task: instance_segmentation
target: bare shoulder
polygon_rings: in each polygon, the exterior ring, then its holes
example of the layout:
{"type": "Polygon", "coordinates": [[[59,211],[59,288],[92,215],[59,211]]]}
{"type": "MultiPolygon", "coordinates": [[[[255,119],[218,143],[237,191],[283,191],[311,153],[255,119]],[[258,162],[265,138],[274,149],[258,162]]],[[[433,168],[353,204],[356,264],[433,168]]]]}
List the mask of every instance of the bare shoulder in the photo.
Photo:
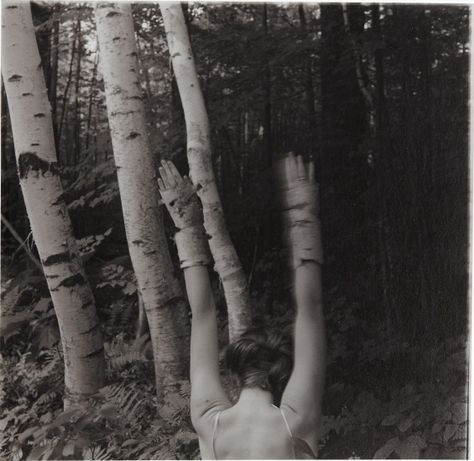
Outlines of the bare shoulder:
{"type": "Polygon", "coordinates": [[[320,416],[309,413],[303,414],[297,411],[297,410],[287,403],[282,403],[281,407],[289,426],[294,439],[309,445],[313,453],[316,453],[320,430],[320,416]]]}
{"type": "Polygon", "coordinates": [[[195,405],[191,404],[191,421],[195,430],[200,437],[204,437],[212,433],[216,419],[219,413],[231,407],[230,403],[222,400],[207,401],[205,405],[201,404],[195,405]]]}

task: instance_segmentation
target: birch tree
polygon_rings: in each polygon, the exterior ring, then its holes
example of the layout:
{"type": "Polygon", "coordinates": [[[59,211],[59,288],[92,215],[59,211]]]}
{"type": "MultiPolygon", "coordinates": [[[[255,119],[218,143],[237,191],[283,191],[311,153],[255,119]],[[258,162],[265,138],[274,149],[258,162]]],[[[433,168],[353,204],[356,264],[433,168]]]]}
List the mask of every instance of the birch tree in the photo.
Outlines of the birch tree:
{"type": "Polygon", "coordinates": [[[81,401],[86,396],[96,392],[104,383],[104,349],[92,293],[85,276],[63,195],[55,148],[51,111],[32,20],[30,3],[5,1],[2,5],[2,52],[2,73],[9,107],[18,172],[25,203],[33,234],[58,320],[65,362],[65,405],[81,401]]]}
{"type": "Polygon", "coordinates": [[[138,64],[131,5],[127,3],[99,2],[96,7],[95,13],[100,53],[100,68],[103,74],[109,123],[130,256],[148,320],[154,355],[157,385],[182,378],[187,374],[189,336],[187,306],[180,284],[174,275],[160,214],[155,169],[148,141],[142,92],[138,77],[138,64]]]}
{"type": "Polygon", "coordinates": [[[230,340],[236,339],[250,325],[250,307],[247,283],[240,261],[228,233],[212,166],[209,122],[203,96],[198,79],[194,58],[180,2],[159,2],[165,29],[174,72],[184,112],[187,136],[187,154],[191,179],[203,204],[204,225],[209,238],[210,249],[215,262],[215,268],[221,279],[227,304],[230,340]]]}

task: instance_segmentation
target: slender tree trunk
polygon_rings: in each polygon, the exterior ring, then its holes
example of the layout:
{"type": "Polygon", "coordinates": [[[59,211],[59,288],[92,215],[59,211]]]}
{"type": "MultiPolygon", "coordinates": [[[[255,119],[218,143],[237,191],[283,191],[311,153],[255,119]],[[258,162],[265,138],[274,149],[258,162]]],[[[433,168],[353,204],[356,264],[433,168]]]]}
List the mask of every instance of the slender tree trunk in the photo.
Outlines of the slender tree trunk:
{"type": "MultiPolygon", "coordinates": [[[[385,316],[388,328],[391,329],[393,324],[393,313],[396,309],[390,294],[390,280],[392,275],[392,271],[389,248],[390,226],[386,216],[386,198],[385,173],[386,169],[385,160],[385,90],[383,60],[383,49],[381,44],[374,52],[375,62],[375,79],[376,83],[375,94],[375,148],[376,150],[374,158],[375,188],[376,194],[375,201],[377,213],[376,219],[377,223],[377,233],[378,251],[380,258],[380,290],[381,298],[385,307],[385,316]]],[[[378,4],[371,5],[371,17],[373,30],[375,35],[380,43],[382,39],[380,25],[380,13],[378,4]]]]}
{"type": "Polygon", "coordinates": [[[55,17],[59,12],[60,7],[58,3],[54,8],[53,14],[54,20],[52,31],[52,36],[50,70],[49,98],[51,103],[53,128],[55,137],[55,144],[56,150],[58,153],[59,145],[57,117],[57,89],[58,73],[59,51],[59,20],[55,17]]]}
{"type": "Polygon", "coordinates": [[[77,41],[76,68],[75,89],[74,93],[75,99],[74,122],[74,166],[80,161],[81,140],[80,138],[81,132],[80,109],[80,92],[81,70],[82,46],[81,27],[81,23],[78,18],[77,31],[77,41]]]}
{"type": "Polygon", "coordinates": [[[58,135],[57,137],[58,141],[58,145],[60,145],[63,126],[64,120],[66,113],[66,109],[69,89],[72,81],[73,68],[76,49],[78,37],[78,28],[80,23],[80,19],[78,18],[75,29],[75,33],[71,53],[71,57],[68,74],[66,85],[63,95],[61,113],[59,124],[58,135]]]}
{"type": "MultiPolygon", "coordinates": [[[[97,50],[94,59],[93,70],[90,89],[88,108],[87,122],[86,133],[85,148],[87,152],[89,149],[89,145],[90,133],[92,117],[92,109],[95,95],[96,95],[97,78],[98,58],[99,54],[97,50]]],[[[97,119],[97,113],[96,116],[97,119]]]]}
{"type": "Polygon", "coordinates": [[[160,214],[155,169],[148,141],[142,92],[138,79],[138,63],[131,4],[124,3],[98,2],[95,10],[98,38],[111,136],[123,209],[124,219],[130,254],[148,320],[154,355],[157,385],[175,381],[186,377],[188,366],[189,325],[186,301],[174,271],[168,249],[160,214]]]}
{"type": "MultiPolygon", "coordinates": [[[[52,31],[51,59],[50,68],[51,69],[50,76],[50,98],[52,110],[53,121],[53,125],[56,125],[57,94],[58,67],[59,53],[59,19],[55,18],[54,17],[54,21],[52,31]]],[[[59,7],[60,6],[56,5],[53,14],[57,14],[59,11],[59,7]]]]}
{"type": "Polygon", "coordinates": [[[192,51],[181,5],[175,2],[159,2],[164,22],[168,44],[185,116],[187,135],[187,153],[191,178],[196,187],[203,206],[205,230],[208,235],[210,248],[215,261],[215,269],[221,278],[228,308],[230,340],[234,339],[250,326],[251,317],[247,281],[240,262],[226,227],[221,203],[212,166],[209,123],[204,101],[198,79],[192,51]]]}
{"type": "Polygon", "coordinates": [[[31,5],[31,10],[33,19],[33,23],[36,33],[36,42],[40,53],[41,63],[44,74],[46,85],[49,91],[50,75],[50,64],[51,46],[49,38],[52,28],[50,21],[53,13],[53,9],[51,5],[46,2],[33,2],[31,5]]]}
{"type": "Polygon", "coordinates": [[[65,362],[65,405],[78,401],[98,390],[104,382],[104,358],[103,345],[93,297],[83,269],[63,195],[63,191],[57,165],[50,105],[48,100],[44,76],[39,65],[40,59],[33,26],[29,3],[4,1],[2,5],[3,52],[2,61],[2,72],[9,105],[19,177],[28,215],[58,320],[65,362]]]}
{"type": "MultiPolygon", "coordinates": [[[[310,154],[314,160],[318,151],[316,146],[317,140],[317,132],[318,126],[315,107],[315,94],[313,84],[313,80],[312,63],[311,52],[308,52],[304,66],[305,88],[305,93],[308,113],[310,144],[310,154]]],[[[299,4],[298,9],[303,38],[304,40],[308,40],[309,36],[307,28],[306,13],[305,15],[304,4],[299,4]]],[[[319,160],[315,163],[319,164],[319,160]]]]}
{"type": "MultiPolygon", "coordinates": [[[[271,85],[271,71],[268,58],[265,67],[264,94],[265,94],[264,115],[264,131],[263,135],[264,147],[264,160],[262,163],[261,168],[264,170],[271,167],[273,157],[272,134],[272,116],[271,93],[272,92],[271,85]]],[[[268,8],[267,3],[263,3],[263,24],[266,40],[268,43],[268,8]]]]}
{"type": "Polygon", "coordinates": [[[142,52],[140,42],[140,38],[139,34],[136,34],[136,39],[138,58],[139,68],[143,77],[145,81],[145,85],[147,97],[147,105],[151,112],[151,104],[152,94],[150,78],[148,68],[143,62],[144,56],[142,52]]]}

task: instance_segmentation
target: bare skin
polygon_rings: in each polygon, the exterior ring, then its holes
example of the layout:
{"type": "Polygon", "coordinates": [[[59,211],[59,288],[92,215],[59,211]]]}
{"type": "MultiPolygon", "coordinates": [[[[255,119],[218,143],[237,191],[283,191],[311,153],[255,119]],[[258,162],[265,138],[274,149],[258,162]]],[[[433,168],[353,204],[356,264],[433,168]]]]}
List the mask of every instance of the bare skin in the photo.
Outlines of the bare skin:
{"type": "MultiPolygon", "coordinates": [[[[220,459],[249,459],[285,459],[293,457],[292,445],[279,410],[272,405],[273,398],[270,392],[257,388],[243,388],[237,403],[232,405],[223,389],[219,372],[216,311],[207,268],[201,265],[184,268],[186,288],[192,312],[191,353],[190,377],[191,381],[191,419],[200,441],[202,459],[212,459],[212,435],[216,412],[220,412],[219,428],[214,449],[220,459]]],[[[321,275],[319,263],[305,260],[296,265],[294,271],[294,294],[297,307],[295,326],[294,369],[282,397],[281,406],[294,436],[307,443],[313,452],[317,452],[318,431],[321,417],[321,405],[325,372],[325,337],[321,295],[321,275]]],[[[307,196],[314,183],[314,168],[311,163],[307,168],[301,158],[290,155],[284,162],[283,190],[292,190],[292,206],[302,206],[317,197],[307,196]]],[[[170,190],[182,187],[183,179],[171,162],[163,162],[160,171],[159,186],[163,199],[170,190]]]]}

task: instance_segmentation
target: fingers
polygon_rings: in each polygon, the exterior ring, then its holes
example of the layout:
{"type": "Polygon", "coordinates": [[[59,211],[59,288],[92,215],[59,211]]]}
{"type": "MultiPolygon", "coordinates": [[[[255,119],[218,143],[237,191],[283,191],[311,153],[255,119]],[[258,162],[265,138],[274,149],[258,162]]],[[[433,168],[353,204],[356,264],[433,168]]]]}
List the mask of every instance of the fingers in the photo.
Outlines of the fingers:
{"type": "MultiPolygon", "coordinates": [[[[165,176],[165,180],[168,184],[170,188],[172,188],[176,187],[177,183],[174,172],[172,170],[171,166],[171,162],[164,160],[162,160],[162,166],[164,170],[165,176]]],[[[178,175],[179,177],[179,172],[178,175]]]]}
{"type": "Polygon", "coordinates": [[[302,179],[306,179],[306,174],[305,167],[303,159],[304,158],[300,155],[299,154],[296,158],[297,174],[297,179],[302,180],[302,179]]]}
{"type": "Polygon", "coordinates": [[[293,183],[297,180],[297,167],[295,157],[293,153],[291,152],[285,161],[285,167],[287,183],[289,185],[293,183]]]}
{"type": "Polygon", "coordinates": [[[169,175],[171,174],[177,184],[180,184],[182,181],[183,180],[180,174],[175,165],[170,161],[168,161],[166,162],[167,166],[167,171],[169,175]]]}
{"type": "Polygon", "coordinates": [[[314,163],[312,160],[309,162],[308,171],[308,179],[310,183],[314,183],[315,181],[315,168],[314,163]]]}
{"type": "Polygon", "coordinates": [[[169,189],[171,188],[170,183],[169,183],[167,174],[164,168],[163,167],[159,167],[159,173],[161,177],[161,183],[159,182],[161,185],[163,190],[169,189]]]}
{"type": "Polygon", "coordinates": [[[160,192],[165,190],[166,188],[162,179],[160,178],[158,178],[158,184],[160,192]]]}
{"type": "Polygon", "coordinates": [[[291,184],[297,181],[306,180],[310,182],[314,182],[314,165],[311,161],[308,166],[308,173],[306,173],[306,167],[302,156],[300,155],[296,156],[291,152],[285,160],[285,165],[286,179],[288,184],[291,184]]]}

